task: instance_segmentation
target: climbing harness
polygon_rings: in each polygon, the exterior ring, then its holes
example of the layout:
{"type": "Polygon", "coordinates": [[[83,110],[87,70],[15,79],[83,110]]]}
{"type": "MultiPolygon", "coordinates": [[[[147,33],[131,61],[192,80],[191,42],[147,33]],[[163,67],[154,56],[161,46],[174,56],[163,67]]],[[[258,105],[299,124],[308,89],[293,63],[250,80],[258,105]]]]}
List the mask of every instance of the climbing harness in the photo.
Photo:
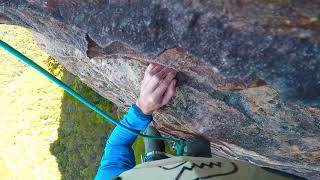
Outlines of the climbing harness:
{"type": "Polygon", "coordinates": [[[63,89],[72,96],[91,109],[100,115],[108,121],[112,123],[117,126],[119,126],[128,131],[139,136],[144,138],[148,138],[157,140],[161,140],[170,141],[174,142],[177,156],[182,156],[184,151],[184,148],[186,144],[185,140],[181,139],[171,138],[167,137],[153,136],[143,134],[133,129],[131,129],[114,119],[102,110],[91,103],[71,88],[44,69],[30,59],[25,56],[14,48],[9,45],[3,41],[1,39],[0,41],[0,48],[2,48],[13,55],[20,60],[26,64],[30,66],[45,76],[50,80],[55,83],[63,89]]]}

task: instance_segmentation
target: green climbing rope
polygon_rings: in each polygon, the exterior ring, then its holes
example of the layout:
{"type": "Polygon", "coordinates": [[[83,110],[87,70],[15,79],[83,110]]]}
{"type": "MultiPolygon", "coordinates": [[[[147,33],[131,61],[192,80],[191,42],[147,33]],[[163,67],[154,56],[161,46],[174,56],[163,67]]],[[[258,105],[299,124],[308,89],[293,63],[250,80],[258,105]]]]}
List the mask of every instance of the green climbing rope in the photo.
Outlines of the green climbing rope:
{"type": "Polygon", "coordinates": [[[127,130],[128,131],[137,135],[144,138],[156,139],[158,140],[173,141],[175,144],[176,150],[176,154],[180,157],[183,153],[185,145],[185,141],[181,139],[170,138],[166,137],[151,136],[143,134],[127,127],[117,121],[103,111],[87,100],[68,86],[44,69],[30,59],[25,56],[14,48],[9,45],[1,40],[0,41],[0,47],[4,49],[13,55],[26,64],[30,66],[45,76],[50,80],[55,83],[62,88],[68,93],[72,96],[77,99],[85,105],[103,117],[108,121],[127,130]]]}

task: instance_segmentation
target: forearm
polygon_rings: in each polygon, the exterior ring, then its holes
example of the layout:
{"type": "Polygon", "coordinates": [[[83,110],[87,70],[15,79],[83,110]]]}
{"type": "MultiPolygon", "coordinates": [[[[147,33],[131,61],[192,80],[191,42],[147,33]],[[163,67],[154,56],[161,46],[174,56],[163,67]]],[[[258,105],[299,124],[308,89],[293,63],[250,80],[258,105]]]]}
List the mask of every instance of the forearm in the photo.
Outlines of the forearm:
{"type": "MultiPolygon", "coordinates": [[[[135,165],[134,153],[131,147],[137,137],[138,136],[119,126],[115,127],[107,141],[103,156],[95,179],[107,179],[120,174],[121,173],[134,167],[135,165]]],[[[139,131],[144,130],[152,120],[152,115],[144,115],[141,111],[137,106],[133,104],[130,108],[128,112],[120,122],[122,124],[126,126],[131,129],[139,131]]]]}

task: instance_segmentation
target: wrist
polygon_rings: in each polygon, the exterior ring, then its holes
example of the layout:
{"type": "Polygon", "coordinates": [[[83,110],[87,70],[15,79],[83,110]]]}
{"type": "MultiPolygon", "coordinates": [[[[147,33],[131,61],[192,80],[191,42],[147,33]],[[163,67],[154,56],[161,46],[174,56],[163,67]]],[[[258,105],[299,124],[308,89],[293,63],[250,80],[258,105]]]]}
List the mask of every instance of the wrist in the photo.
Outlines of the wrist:
{"type": "Polygon", "coordinates": [[[136,106],[146,115],[151,115],[152,113],[152,111],[151,111],[146,108],[145,107],[144,105],[138,97],[138,100],[136,102],[136,106]]]}

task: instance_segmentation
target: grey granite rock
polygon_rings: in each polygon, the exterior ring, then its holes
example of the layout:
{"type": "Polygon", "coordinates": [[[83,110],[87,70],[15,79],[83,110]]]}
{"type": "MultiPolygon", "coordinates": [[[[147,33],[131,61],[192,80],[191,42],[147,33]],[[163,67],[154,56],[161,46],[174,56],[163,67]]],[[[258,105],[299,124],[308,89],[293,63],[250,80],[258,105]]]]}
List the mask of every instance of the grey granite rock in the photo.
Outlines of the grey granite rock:
{"type": "Polygon", "coordinates": [[[134,102],[138,95],[140,82],[146,65],[151,62],[156,62],[179,70],[177,94],[167,106],[156,113],[153,124],[165,134],[187,139],[199,134],[210,140],[213,153],[226,158],[243,160],[261,166],[269,167],[312,179],[320,179],[320,39],[320,1],[287,1],[203,0],[164,0],[158,1],[144,0],[140,1],[56,0],[9,0],[0,0],[0,22],[24,26],[32,30],[38,42],[66,68],[103,96],[111,100],[117,105],[126,109],[134,102]]]}

